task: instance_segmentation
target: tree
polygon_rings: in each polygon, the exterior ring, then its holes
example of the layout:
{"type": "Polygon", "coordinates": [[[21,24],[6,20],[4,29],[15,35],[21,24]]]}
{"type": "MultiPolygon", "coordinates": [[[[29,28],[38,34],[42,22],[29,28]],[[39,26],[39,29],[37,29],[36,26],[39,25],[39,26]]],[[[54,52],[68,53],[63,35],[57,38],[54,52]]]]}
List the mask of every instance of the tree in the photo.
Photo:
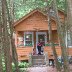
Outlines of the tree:
{"type": "Polygon", "coordinates": [[[14,43],[13,34],[14,30],[13,26],[14,20],[14,5],[13,7],[14,3],[13,5],[13,0],[10,0],[9,5],[10,3],[10,10],[9,10],[7,2],[6,5],[7,13],[8,17],[8,21],[9,25],[8,23],[10,32],[9,37],[10,43],[10,47],[12,54],[12,61],[13,59],[12,63],[13,61],[15,65],[15,69],[17,69],[14,71],[19,72],[18,62],[18,58],[15,45],[14,43]]]}
{"type": "Polygon", "coordinates": [[[14,27],[13,28],[14,20],[14,7],[13,0],[10,0],[10,10],[9,10],[7,5],[6,5],[8,17],[9,27],[10,33],[9,37],[10,43],[10,48],[12,52],[12,58],[15,65],[16,72],[19,72],[18,62],[18,58],[16,49],[13,37],[14,27]],[[10,11],[10,12],[9,13],[9,11],[10,11]]]}
{"type": "Polygon", "coordinates": [[[12,72],[12,66],[11,59],[10,50],[10,46],[8,45],[10,45],[9,41],[9,37],[7,25],[7,18],[6,11],[7,13],[6,6],[6,0],[1,0],[2,4],[2,18],[3,26],[2,24],[3,30],[3,48],[5,61],[6,68],[6,72],[12,72]]]}
{"type": "Polygon", "coordinates": [[[56,5],[56,0],[53,0],[54,7],[56,20],[57,24],[57,28],[58,34],[60,41],[61,48],[63,60],[64,62],[64,72],[69,72],[68,57],[68,55],[67,52],[68,54],[67,49],[65,43],[64,36],[65,38],[64,29],[63,30],[64,26],[60,21],[58,14],[57,3],[56,5]]]}
{"type": "Polygon", "coordinates": [[[48,24],[48,28],[49,32],[48,30],[49,34],[49,39],[51,46],[54,57],[56,65],[57,71],[58,72],[60,71],[60,67],[58,61],[58,59],[56,58],[58,58],[54,44],[52,34],[52,28],[51,21],[50,10],[49,5],[47,0],[46,0],[47,4],[47,12],[48,24]]]}
{"type": "Polygon", "coordinates": [[[17,52],[16,52],[16,49],[14,44],[14,40],[13,40],[13,32],[14,32],[13,23],[14,22],[14,19],[13,19],[13,13],[14,11],[13,11],[13,0],[10,0],[10,2],[9,1],[7,2],[7,0],[1,0],[2,3],[2,30],[3,30],[2,35],[3,35],[2,42],[3,42],[3,52],[4,52],[4,59],[5,59],[6,72],[12,72],[12,60],[11,59],[13,58],[13,61],[15,65],[15,68],[16,68],[16,72],[19,72],[19,67],[18,67],[18,57],[17,57],[17,52]],[[10,3],[10,7],[8,7],[10,3]],[[12,56],[11,56],[11,52],[12,52],[12,56]],[[6,3],[9,3],[9,4],[6,3]],[[13,57],[11,58],[11,57],[13,57]]]}
{"type": "Polygon", "coordinates": [[[1,20],[2,22],[1,15],[1,9],[0,12],[0,72],[3,72],[2,61],[2,23],[1,20]]]}

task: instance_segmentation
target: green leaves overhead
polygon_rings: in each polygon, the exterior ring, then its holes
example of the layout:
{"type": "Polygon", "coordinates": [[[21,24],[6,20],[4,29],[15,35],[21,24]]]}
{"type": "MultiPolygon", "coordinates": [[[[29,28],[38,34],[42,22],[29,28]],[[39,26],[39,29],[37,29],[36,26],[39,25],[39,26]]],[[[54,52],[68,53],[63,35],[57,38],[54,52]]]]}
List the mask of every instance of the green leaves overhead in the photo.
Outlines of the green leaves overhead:
{"type": "Polygon", "coordinates": [[[66,8],[64,8],[65,6],[65,0],[57,0],[58,9],[59,8],[63,10],[66,8]]]}
{"type": "MultiPolygon", "coordinates": [[[[37,8],[44,9],[45,8],[47,4],[46,4],[45,0],[14,0],[14,6],[15,18],[18,19],[30,12],[32,10],[37,8]]],[[[57,0],[58,9],[59,8],[63,10],[64,10],[64,4],[65,6],[64,2],[65,4],[65,0],[57,0]]],[[[50,2],[53,0],[48,0],[49,5],[50,3],[50,2]]]]}

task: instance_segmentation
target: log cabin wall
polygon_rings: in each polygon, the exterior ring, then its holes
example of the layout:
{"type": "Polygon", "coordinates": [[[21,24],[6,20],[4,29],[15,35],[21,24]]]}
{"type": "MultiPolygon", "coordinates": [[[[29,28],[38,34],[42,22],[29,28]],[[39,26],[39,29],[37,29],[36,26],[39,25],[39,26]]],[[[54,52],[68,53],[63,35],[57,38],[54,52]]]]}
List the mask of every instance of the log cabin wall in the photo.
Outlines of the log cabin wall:
{"type": "MultiPolygon", "coordinates": [[[[48,21],[47,17],[40,13],[40,12],[36,12],[21,22],[17,25],[15,26],[15,30],[18,31],[29,31],[42,30],[48,30],[48,21]]],[[[53,22],[52,20],[52,30],[56,30],[56,26],[53,25],[56,25],[54,20],[53,22]]]]}
{"type": "MultiPolygon", "coordinates": [[[[23,41],[24,41],[24,32],[33,32],[34,46],[24,46],[24,42],[23,42],[23,46],[21,47],[17,46],[18,60],[28,60],[29,58],[29,53],[33,53],[33,48],[37,49],[36,48],[36,32],[46,32],[47,34],[47,42],[49,42],[48,27],[48,20],[46,16],[47,15],[45,15],[39,11],[37,10],[36,10],[32,12],[27,15],[19,20],[19,21],[16,22],[14,26],[16,32],[16,36],[18,37],[14,37],[17,39],[15,39],[17,44],[20,44],[18,38],[19,37],[23,37],[23,41]]],[[[54,43],[59,43],[57,31],[56,23],[54,19],[55,18],[51,19],[52,28],[53,40],[54,43]]],[[[52,50],[50,46],[44,46],[44,51],[48,53],[48,57],[52,54],[52,50]]],[[[64,13],[60,11],[59,12],[59,16],[61,21],[64,22],[64,13]]],[[[62,55],[61,54],[61,50],[60,46],[56,46],[55,45],[58,56],[62,55]]],[[[69,55],[72,55],[72,48],[67,49],[69,50],[69,55]]]]}

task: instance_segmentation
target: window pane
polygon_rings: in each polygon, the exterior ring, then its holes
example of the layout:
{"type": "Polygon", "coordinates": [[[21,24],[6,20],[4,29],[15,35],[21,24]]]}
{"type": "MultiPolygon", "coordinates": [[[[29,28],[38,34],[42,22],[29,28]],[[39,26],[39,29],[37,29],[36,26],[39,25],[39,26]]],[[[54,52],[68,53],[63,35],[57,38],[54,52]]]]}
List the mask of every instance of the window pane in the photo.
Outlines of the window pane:
{"type": "Polygon", "coordinates": [[[68,41],[68,46],[72,46],[71,41],[70,33],[68,33],[68,39],[67,43],[68,41]]]}
{"type": "Polygon", "coordinates": [[[41,38],[43,43],[45,46],[45,35],[43,34],[39,35],[38,36],[38,42],[39,42],[41,38]]]}
{"type": "Polygon", "coordinates": [[[32,34],[26,34],[25,36],[25,40],[32,41],[32,34]]]}
{"type": "Polygon", "coordinates": [[[25,33],[25,46],[32,46],[32,33],[30,32],[31,33],[27,32],[29,33],[25,33]]]}
{"type": "Polygon", "coordinates": [[[28,46],[32,46],[32,41],[25,41],[25,45],[28,46]]]}

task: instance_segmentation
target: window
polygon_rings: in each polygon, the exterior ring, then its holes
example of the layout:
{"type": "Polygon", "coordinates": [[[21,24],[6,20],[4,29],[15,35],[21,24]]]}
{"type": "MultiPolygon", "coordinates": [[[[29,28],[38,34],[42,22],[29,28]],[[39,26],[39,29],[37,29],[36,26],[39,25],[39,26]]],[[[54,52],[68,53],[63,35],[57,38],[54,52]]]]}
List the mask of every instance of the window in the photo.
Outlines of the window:
{"type": "Polygon", "coordinates": [[[33,32],[24,32],[24,46],[33,46],[33,32]]]}
{"type": "Polygon", "coordinates": [[[68,33],[66,34],[66,38],[67,42],[66,40],[66,46],[71,47],[72,47],[71,38],[69,30],[68,33]]]}
{"type": "Polygon", "coordinates": [[[71,37],[69,32],[68,34],[68,47],[72,47],[71,41],[71,37]]]}
{"type": "Polygon", "coordinates": [[[19,47],[23,47],[24,46],[24,42],[23,39],[25,38],[21,37],[18,37],[18,45],[19,47]]]}

